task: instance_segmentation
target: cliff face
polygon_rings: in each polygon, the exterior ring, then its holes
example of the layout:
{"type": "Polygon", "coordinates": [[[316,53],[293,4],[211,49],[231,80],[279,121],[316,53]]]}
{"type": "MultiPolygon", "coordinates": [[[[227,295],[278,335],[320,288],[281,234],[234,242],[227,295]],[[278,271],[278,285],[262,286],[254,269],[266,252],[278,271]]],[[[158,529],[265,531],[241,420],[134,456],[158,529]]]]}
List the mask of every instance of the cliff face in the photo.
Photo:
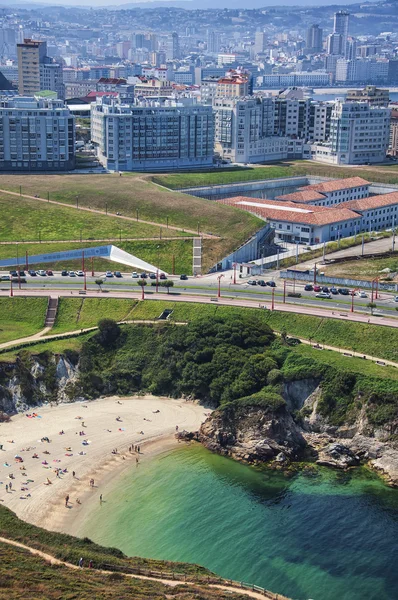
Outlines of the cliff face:
{"type": "Polygon", "coordinates": [[[15,363],[0,363],[0,412],[12,414],[46,402],[68,402],[76,399],[74,392],[74,385],[78,378],[79,369],[76,362],[65,356],[48,355],[39,358],[26,355],[18,358],[15,363]]]}
{"type": "Polygon", "coordinates": [[[260,462],[269,462],[274,466],[281,465],[286,466],[295,461],[310,457],[318,464],[336,468],[346,469],[366,463],[385,476],[388,483],[398,487],[398,446],[396,441],[398,432],[398,418],[382,427],[372,426],[367,419],[365,409],[361,410],[352,422],[339,426],[332,425],[318,410],[321,393],[321,381],[314,379],[307,379],[284,384],[282,393],[286,404],[274,411],[254,406],[229,406],[213,412],[203,425],[197,435],[197,439],[211,450],[249,463],[260,462]]]}

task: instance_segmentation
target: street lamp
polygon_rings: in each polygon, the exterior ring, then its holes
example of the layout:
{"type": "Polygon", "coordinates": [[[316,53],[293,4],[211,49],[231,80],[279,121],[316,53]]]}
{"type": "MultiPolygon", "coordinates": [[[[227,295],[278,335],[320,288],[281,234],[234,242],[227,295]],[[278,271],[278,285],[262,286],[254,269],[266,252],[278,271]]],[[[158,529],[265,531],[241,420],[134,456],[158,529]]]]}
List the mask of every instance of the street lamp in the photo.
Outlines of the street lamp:
{"type": "Polygon", "coordinates": [[[79,197],[80,196],[76,195],[76,209],[80,208],[79,207],[79,197]]]}
{"type": "Polygon", "coordinates": [[[218,298],[222,297],[221,296],[221,278],[225,276],[222,274],[217,277],[218,281],[218,298]]]}

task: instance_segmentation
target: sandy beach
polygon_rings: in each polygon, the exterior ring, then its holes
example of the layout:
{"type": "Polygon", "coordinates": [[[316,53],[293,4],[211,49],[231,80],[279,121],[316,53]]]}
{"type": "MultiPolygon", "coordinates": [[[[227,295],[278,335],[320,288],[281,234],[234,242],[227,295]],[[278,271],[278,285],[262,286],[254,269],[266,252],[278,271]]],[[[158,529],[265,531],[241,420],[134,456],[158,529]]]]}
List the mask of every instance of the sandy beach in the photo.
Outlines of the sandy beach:
{"type": "Polygon", "coordinates": [[[196,403],[149,396],[123,398],[110,398],[93,401],[42,407],[13,417],[10,423],[0,423],[0,444],[4,446],[0,453],[0,502],[14,511],[22,519],[45,528],[78,535],[80,523],[89,510],[91,503],[100,501],[100,497],[114,479],[127,469],[135,467],[155,454],[175,447],[178,443],[175,439],[176,426],[181,430],[196,431],[210,411],[196,403]],[[129,448],[139,445],[140,453],[129,448]],[[67,506],[64,498],[68,495],[69,499],[67,506]],[[11,491],[5,488],[11,484],[11,491]]]}

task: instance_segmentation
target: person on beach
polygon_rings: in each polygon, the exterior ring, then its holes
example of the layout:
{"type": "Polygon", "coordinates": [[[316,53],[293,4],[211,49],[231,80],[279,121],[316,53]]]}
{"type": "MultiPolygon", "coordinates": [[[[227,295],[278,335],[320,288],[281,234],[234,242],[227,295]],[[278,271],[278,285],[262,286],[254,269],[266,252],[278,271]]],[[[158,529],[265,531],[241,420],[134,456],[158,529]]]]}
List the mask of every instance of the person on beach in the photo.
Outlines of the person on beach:
{"type": "Polygon", "coordinates": [[[9,490],[12,491],[12,482],[10,482],[9,485],[9,490]]]}
{"type": "Polygon", "coordinates": [[[100,498],[100,502],[102,505],[102,500],[103,498],[101,493],[99,500],[100,498]]]}
{"type": "Polygon", "coordinates": [[[177,424],[175,428],[176,432],[178,432],[179,428],[177,424]]]}
{"type": "Polygon", "coordinates": [[[72,471],[72,475],[74,479],[75,477],[75,471],[72,471]]]}
{"type": "Polygon", "coordinates": [[[8,493],[9,487],[7,483],[6,486],[6,493],[8,493]]]}
{"type": "Polygon", "coordinates": [[[65,507],[68,507],[69,499],[69,495],[68,493],[65,497],[65,507]]]}

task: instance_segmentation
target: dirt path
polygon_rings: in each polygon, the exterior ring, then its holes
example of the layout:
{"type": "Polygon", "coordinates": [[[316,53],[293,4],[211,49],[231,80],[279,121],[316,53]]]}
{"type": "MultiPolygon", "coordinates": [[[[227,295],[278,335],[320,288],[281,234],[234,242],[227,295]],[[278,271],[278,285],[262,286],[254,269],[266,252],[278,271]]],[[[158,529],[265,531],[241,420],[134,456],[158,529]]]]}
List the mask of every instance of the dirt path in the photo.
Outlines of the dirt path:
{"type": "MultiPolygon", "coordinates": [[[[204,588],[208,587],[215,588],[235,593],[262,600],[265,598],[276,600],[289,600],[283,596],[274,594],[270,592],[264,594],[257,592],[227,585],[210,584],[204,585],[199,583],[179,580],[171,580],[140,575],[124,573],[119,573],[123,576],[142,580],[155,581],[171,587],[190,584],[195,587],[204,588]]],[[[82,570],[77,566],[65,561],[62,561],[49,554],[16,541],[4,537],[0,537],[0,542],[7,544],[26,550],[32,554],[40,557],[52,565],[58,565],[77,570],[82,570]]],[[[111,575],[114,571],[99,570],[95,570],[90,572],[96,572],[106,575],[111,575]]]]}
{"type": "MultiPolygon", "coordinates": [[[[19,193],[3,189],[0,189],[0,193],[8,194],[17,197],[30,199],[43,202],[47,204],[52,204],[87,212],[116,218],[133,222],[142,223],[158,227],[166,228],[163,224],[156,222],[139,219],[122,215],[117,215],[112,213],[90,208],[84,206],[80,206],[77,208],[72,204],[47,199],[19,193]]],[[[180,227],[169,225],[168,228],[170,230],[179,231],[195,235],[207,239],[219,239],[219,236],[204,233],[180,227]]]]}

